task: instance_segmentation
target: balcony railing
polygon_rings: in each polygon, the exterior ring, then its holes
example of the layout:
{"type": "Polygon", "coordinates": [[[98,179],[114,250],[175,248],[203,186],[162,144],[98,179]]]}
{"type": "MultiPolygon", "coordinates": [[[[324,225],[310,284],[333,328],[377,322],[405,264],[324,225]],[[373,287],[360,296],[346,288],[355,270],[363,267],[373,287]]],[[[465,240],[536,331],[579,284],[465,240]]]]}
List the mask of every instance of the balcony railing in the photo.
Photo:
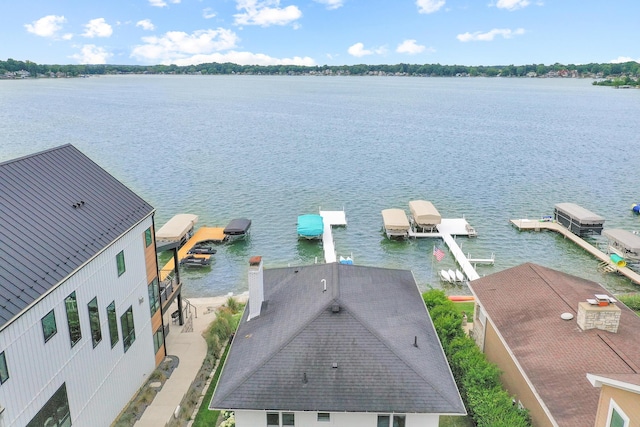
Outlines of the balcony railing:
{"type": "Polygon", "coordinates": [[[179,284],[175,272],[176,271],[171,270],[164,280],[160,284],[160,300],[163,307],[164,307],[166,302],[170,300],[173,295],[175,291],[179,289],[179,284]]]}

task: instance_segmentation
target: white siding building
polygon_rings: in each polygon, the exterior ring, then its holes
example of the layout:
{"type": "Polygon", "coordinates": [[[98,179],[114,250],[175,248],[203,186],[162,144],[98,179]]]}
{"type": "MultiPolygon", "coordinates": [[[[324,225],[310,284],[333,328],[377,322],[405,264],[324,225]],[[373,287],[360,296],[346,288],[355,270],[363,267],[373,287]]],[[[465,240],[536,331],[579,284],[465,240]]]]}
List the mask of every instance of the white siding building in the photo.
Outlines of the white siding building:
{"type": "Polygon", "coordinates": [[[2,185],[0,235],[0,384],[0,427],[109,426],[165,355],[164,333],[159,306],[156,253],[154,238],[153,208],[72,146],[65,146],[0,164],[0,181],[2,185]]]}

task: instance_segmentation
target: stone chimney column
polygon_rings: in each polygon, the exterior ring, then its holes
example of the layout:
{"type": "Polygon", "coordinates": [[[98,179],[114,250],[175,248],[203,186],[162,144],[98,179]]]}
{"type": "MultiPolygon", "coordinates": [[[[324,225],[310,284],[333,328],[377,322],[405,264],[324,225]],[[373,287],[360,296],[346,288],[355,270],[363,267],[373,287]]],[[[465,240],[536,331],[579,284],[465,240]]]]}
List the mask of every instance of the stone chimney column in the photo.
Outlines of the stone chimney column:
{"type": "Polygon", "coordinates": [[[614,304],[602,305],[604,306],[590,304],[587,302],[580,302],[578,307],[577,320],[578,326],[583,330],[598,329],[616,333],[620,322],[621,310],[614,304]]]}
{"type": "Polygon", "coordinates": [[[253,256],[249,261],[248,281],[249,285],[249,312],[248,321],[260,315],[261,307],[264,300],[263,266],[262,257],[260,256],[253,256]]]}

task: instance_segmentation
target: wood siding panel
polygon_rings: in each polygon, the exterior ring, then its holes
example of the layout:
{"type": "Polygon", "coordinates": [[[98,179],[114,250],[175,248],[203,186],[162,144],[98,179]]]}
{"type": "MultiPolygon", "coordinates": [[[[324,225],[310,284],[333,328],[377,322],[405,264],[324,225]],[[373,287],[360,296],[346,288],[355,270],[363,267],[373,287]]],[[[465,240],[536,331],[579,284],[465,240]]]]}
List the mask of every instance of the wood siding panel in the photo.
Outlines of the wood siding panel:
{"type": "Polygon", "coordinates": [[[151,330],[152,330],[154,334],[162,325],[162,321],[161,310],[157,310],[151,319],[151,330]]]}
{"type": "Polygon", "coordinates": [[[507,350],[502,343],[491,322],[487,318],[485,330],[484,345],[484,351],[489,361],[497,365],[502,372],[501,379],[504,386],[510,394],[515,396],[515,399],[520,401],[529,412],[531,416],[534,427],[552,427],[553,425],[536,396],[531,389],[507,350]]]}
{"type": "Polygon", "coordinates": [[[147,283],[151,283],[158,275],[157,266],[157,256],[155,242],[155,234],[152,226],[151,228],[152,242],[148,247],[146,246],[145,233],[146,229],[142,234],[142,240],[145,256],[145,261],[147,276],[147,283]]]}
{"type": "Polygon", "coordinates": [[[640,427],[640,394],[622,390],[614,387],[603,385],[601,391],[595,427],[607,427],[607,417],[611,398],[620,408],[630,419],[629,427],[640,427]]]}
{"type": "Polygon", "coordinates": [[[155,364],[156,368],[164,359],[165,355],[165,348],[164,344],[163,344],[158,351],[155,356],[155,364]]]}

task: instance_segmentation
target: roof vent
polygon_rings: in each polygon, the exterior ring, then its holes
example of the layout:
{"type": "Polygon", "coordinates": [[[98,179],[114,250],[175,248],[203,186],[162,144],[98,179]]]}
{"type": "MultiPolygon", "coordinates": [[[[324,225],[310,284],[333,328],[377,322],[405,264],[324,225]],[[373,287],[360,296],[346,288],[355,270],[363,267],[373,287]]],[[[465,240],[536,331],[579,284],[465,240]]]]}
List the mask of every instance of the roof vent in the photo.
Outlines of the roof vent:
{"type": "Polygon", "coordinates": [[[414,336],[414,342],[413,346],[417,348],[418,348],[417,337],[418,336],[414,336]]]}
{"type": "Polygon", "coordinates": [[[564,312],[566,313],[562,313],[560,317],[564,320],[570,320],[574,318],[574,316],[573,314],[569,312],[564,312]]]}
{"type": "Polygon", "coordinates": [[[306,372],[304,373],[303,374],[303,381],[302,381],[305,385],[308,381],[306,372]]]}
{"type": "Polygon", "coordinates": [[[337,369],[338,368],[338,364],[337,362],[333,362],[332,367],[333,369],[337,369]]]}
{"type": "Polygon", "coordinates": [[[334,313],[339,313],[340,311],[340,305],[337,303],[333,303],[331,309],[333,314],[334,313]]]}

